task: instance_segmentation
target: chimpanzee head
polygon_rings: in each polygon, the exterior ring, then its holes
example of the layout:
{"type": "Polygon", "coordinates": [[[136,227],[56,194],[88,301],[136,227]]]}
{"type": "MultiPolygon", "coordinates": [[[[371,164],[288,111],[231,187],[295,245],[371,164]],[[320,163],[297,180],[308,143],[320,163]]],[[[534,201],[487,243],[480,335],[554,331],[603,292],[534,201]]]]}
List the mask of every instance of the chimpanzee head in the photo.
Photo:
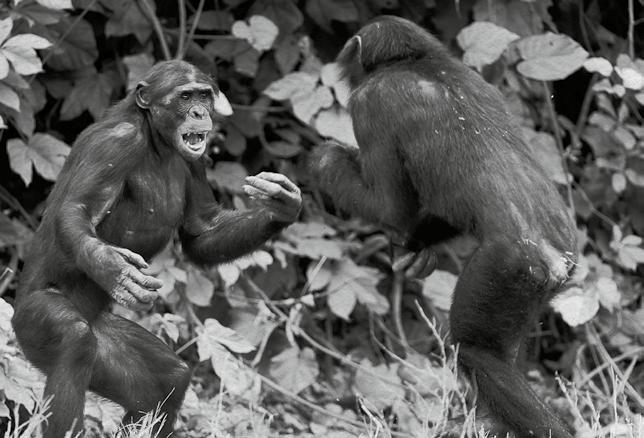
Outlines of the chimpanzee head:
{"type": "Polygon", "coordinates": [[[378,68],[398,62],[416,59],[427,56],[437,57],[448,56],[448,52],[436,38],[411,21],[395,16],[383,15],[374,18],[362,27],[356,34],[349,39],[337,57],[337,61],[342,69],[344,75],[349,81],[352,87],[358,86],[364,77],[378,68]]]}
{"type": "Polygon", "coordinates": [[[213,121],[220,117],[232,114],[232,109],[226,97],[219,89],[213,79],[185,61],[172,60],[158,63],[150,69],[143,80],[138,83],[135,92],[136,105],[149,113],[151,129],[157,131],[164,142],[175,149],[187,160],[196,160],[205,152],[209,132],[213,129],[213,121]]]}

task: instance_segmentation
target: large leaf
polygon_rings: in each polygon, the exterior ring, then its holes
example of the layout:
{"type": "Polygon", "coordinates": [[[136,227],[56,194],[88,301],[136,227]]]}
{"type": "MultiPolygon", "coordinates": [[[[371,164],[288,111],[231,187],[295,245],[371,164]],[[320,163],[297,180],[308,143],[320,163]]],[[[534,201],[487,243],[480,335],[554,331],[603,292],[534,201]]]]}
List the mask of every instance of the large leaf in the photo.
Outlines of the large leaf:
{"type": "Polygon", "coordinates": [[[457,37],[458,42],[465,52],[463,56],[463,61],[466,65],[474,67],[479,70],[485,65],[491,64],[499,58],[507,48],[510,43],[518,39],[518,35],[492,23],[488,22],[475,22],[461,30],[457,37]]]}
{"type": "Polygon", "coordinates": [[[319,112],[315,121],[314,126],[321,135],[327,137],[332,137],[343,143],[350,145],[357,146],[357,141],[354,134],[351,116],[349,114],[345,109],[336,105],[332,108],[323,110],[319,112]]]}
{"type": "Polygon", "coordinates": [[[210,305],[210,301],[214,293],[214,285],[210,279],[203,274],[201,270],[193,269],[188,270],[188,273],[186,287],[186,296],[191,303],[204,307],[210,305]]]}
{"type": "Polygon", "coordinates": [[[219,346],[222,345],[236,353],[247,353],[253,351],[255,347],[233,330],[220,324],[216,319],[209,318],[205,320],[203,328],[199,330],[199,337],[197,341],[199,359],[202,361],[208,359],[217,354],[221,351],[219,346]]]}
{"type": "Polygon", "coordinates": [[[59,10],[66,9],[73,9],[72,0],[36,0],[39,4],[49,9],[59,10]]]}
{"type": "Polygon", "coordinates": [[[117,13],[112,15],[106,24],[105,29],[106,36],[122,36],[130,34],[134,34],[140,43],[145,43],[149,38],[153,30],[150,22],[145,16],[138,1],[131,1],[126,9],[121,10],[117,13]]]}
{"type": "Polygon", "coordinates": [[[264,90],[264,94],[276,100],[287,100],[297,95],[311,93],[315,88],[318,78],[315,76],[307,73],[299,72],[294,72],[287,75],[271,84],[264,90]]]}
{"type": "Polygon", "coordinates": [[[549,33],[531,36],[520,40],[517,44],[521,57],[525,60],[518,64],[517,68],[520,73],[529,78],[537,80],[550,81],[563,79],[582,67],[588,56],[588,52],[572,39],[565,35],[549,33]]]}
{"type": "Polygon", "coordinates": [[[12,37],[4,43],[0,49],[0,53],[11,63],[16,72],[22,75],[28,75],[37,73],[42,71],[42,63],[35,50],[47,48],[51,45],[48,40],[36,35],[30,34],[22,34],[12,37]]]}
{"type": "Polygon", "coordinates": [[[319,373],[318,365],[314,351],[309,348],[300,349],[296,347],[292,347],[283,351],[279,354],[271,358],[270,375],[284,388],[296,394],[308,387],[315,382],[319,373]]]}
{"type": "Polygon", "coordinates": [[[83,111],[88,110],[96,121],[103,115],[104,111],[109,105],[111,101],[112,91],[112,83],[108,74],[102,73],[86,77],[78,81],[65,100],[61,108],[61,120],[71,120],[81,115],[83,111]]]}
{"type": "Polygon", "coordinates": [[[7,17],[7,18],[0,20],[0,44],[4,42],[8,37],[10,34],[13,27],[13,18],[11,17],[7,17]]]}
{"type": "Polygon", "coordinates": [[[20,175],[26,185],[30,184],[32,180],[32,165],[43,178],[51,181],[55,180],[63,165],[66,157],[69,153],[70,147],[61,141],[48,134],[37,133],[30,139],[27,145],[20,139],[10,139],[7,143],[7,150],[9,157],[11,169],[20,175]]]}
{"type": "Polygon", "coordinates": [[[13,89],[1,82],[0,83],[0,104],[4,105],[17,111],[20,111],[20,99],[17,93],[13,89]]]}
{"type": "Polygon", "coordinates": [[[334,99],[329,88],[323,85],[319,85],[312,92],[297,94],[290,98],[293,106],[293,113],[302,121],[306,123],[310,123],[313,117],[322,109],[332,107],[334,99]]]}
{"type": "Polygon", "coordinates": [[[52,32],[52,40],[58,41],[65,34],[65,38],[51,49],[54,53],[50,53],[46,64],[54,69],[62,71],[69,70],[76,70],[93,64],[98,56],[98,50],[96,44],[96,38],[90,24],[86,20],[81,20],[77,22],[69,34],[65,33],[69,30],[71,23],[68,18],[47,28],[52,32]]]}

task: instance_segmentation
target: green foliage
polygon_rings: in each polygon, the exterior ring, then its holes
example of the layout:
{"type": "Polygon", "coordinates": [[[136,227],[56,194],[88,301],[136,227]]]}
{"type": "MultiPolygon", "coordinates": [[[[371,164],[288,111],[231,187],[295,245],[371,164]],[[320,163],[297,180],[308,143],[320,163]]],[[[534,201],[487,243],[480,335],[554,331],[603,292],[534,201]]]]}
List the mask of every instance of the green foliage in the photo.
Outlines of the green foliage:
{"type": "MultiPolygon", "coordinates": [[[[529,358],[548,372],[561,372],[588,395],[573,402],[569,392],[553,400],[583,435],[605,426],[620,437],[644,436],[642,415],[635,414],[643,402],[644,264],[644,140],[644,66],[640,20],[630,12],[643,10],[632,0],[625,1],[621,11],[600,9],[607,2],[492,0],[453,2],[377,0],[238,0],[205,1],[11,0],[0,5],[0,163],[0,292],[7,300],[0,300],[0,419],[16,418],[14,408],[34,412],[29,428],[42,421],[42,404],[37,403],[43,380],[20,355],[9,322],[21,257],[36,225],[45,198],[79,132],[103,113],[110,103],[123,97],[154,62],[171,57],[184,58],[217,77],[235,112],[212,138],[209,154],[214,161],[206,176],[226,207],[248,208],[241,186],[245,176],[267,169],[285,173],[306,190],[303,218],[262,249],[233,263],[201,270],[187,262],[174,242],[152,262],[150,271],[165,283],[153,313],[141,315],[118,308],[114,310],[137,321],[178,350],[197,369],[181,415],[186,436],[268,435],[270,429],[331,437],[367,431],[370,436],[394,431],[412,436],[429,436],[449,430],[447,416],[464,415],[470,434],[476,429],[441,339],[456,277],[475,246],[467,237],[439,247],[439,269],[425,281],[405,280],[402,299],[390,270],[390,236],[369,224],[329,215],[319,194],[306,191],[308,179],[300,164],[310,146],[328,136],[356,145],[347,108],[349,91],[332,59],[349,36],[362,24],[381,12],[401,15],[429,27],[468,64],[501,89],[534,154],[560,188],[578,222],[582,257],[574,279],[531,338],[529,358]],[[416,299],[439,325],[438,329],[419,313],[416,299]]],[[[86,414],[97,431],[115,433],[118,408],[91,399],[86,414]]],[[[120,436],[144,436],[155,416],[139,427],[119,431],[120,436]]],[[[534,372],[539,393],[551,399],[555,391],[534,372]]]]}

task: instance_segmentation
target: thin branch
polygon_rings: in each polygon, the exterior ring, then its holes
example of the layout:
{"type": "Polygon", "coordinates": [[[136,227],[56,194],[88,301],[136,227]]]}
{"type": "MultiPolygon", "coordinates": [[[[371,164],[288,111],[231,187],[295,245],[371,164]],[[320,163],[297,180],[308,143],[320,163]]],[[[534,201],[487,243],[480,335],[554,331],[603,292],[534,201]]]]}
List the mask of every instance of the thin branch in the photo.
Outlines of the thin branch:
{"type": "Polygon", "coordinates": [[[404,272],[394,272],[392,280],[392,317],[397,336],[399,339],[401,345],[404,349],[406,351],[410,350],[410,346],[405,334],[402,322],[402,298],[404,282],[405,281],[404,272]]]}
{"type": "Polygon", "coordinates": [[[0,273],[0,296],[4,295],[4,293],[9,286],[11,282],[15,276],[18,269],[19,257],[18,252],[15,248],[12,252],[10,261],[8,267],[5,267],[2,273],[0,273]]]}
{"type": "Polygon", "coordinates": [[[282,106],[266,107],[264,106],[258,107],[251,105],[234,104],[234,103],[231,105],[234,110],[238,110],[255,112],[278,113],[287,111],[287,108],[282,106]]]}
{"type": "Polygon", "coordinates": [[[164,35],[162,27],[160,22],[148,0],[139,0],[144,6],[144,12],[146,12],[147,17],[153,26],[161,47],[165,60],[169,60],[173,58],[172,57],[164,35]]]}
{"type": "Polygon", "coordinates": [[[185,0],[178,0],[179,18],[179,33],[178,44],[176,52],[175,59],[182,59],[184,52],[185,43],[186,35],[186,5],[185,0]]]}
{"type": "Polygon", "coordinates": [[[4,187],[0,185],[0,199],[19,212],[24,218],[31,229],[34,230],[38,227],[38,222],[29,214],[15,197],[4,187]]]}
{"type": "MultiPolygon", "coordinates": [[[[188,43],[190,43],[194,37],[197,28],[199,23],[200,17],[202,13],[205,0],[200,0],[196,11],[193,16],[193,22],[187,38],[188,43]]],[[[185,57],[185,48],[182,54],[181,52],[181,58],[185,57]]]]}
{"type": "Polygon", "coordinates": [[[556,142],[560,157],[562,167],[565,173],[568,201],[569,206],[572,211],[572,217],[575,219],[576,215],[572,192],[572,185],[569,176],[569,171],[566,158],[561,134],[554,106],[551,99],[551,94],[547,82],[541,81],[545,92],[546,103],[553,126],[556,142]]]}
{"type": "Polygon", "coordinates": [[[635,25],[634,14],[634,9],[633,0],[628,0],[628,15],[629,19],[628,28],[628,50],[631,60],[635,60],[634,41],[634,29],[635,25]]]}

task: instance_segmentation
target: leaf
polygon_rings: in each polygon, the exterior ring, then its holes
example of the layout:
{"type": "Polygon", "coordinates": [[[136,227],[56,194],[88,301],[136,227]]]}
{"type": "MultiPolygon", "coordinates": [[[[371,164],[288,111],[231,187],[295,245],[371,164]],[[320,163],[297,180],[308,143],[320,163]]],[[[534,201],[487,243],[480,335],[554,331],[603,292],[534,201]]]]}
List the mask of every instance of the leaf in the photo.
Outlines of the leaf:
{"type": "Polygon", "coordinates": [[[123,62],[126,66],[128,70],[128,75],[127,90],[131,90],[135,88],[139,81],[143,78],[145,74],[154,64],[154,57],[148,53],[140,53],[138,54],[124,57],[123,62]]]}
{"type": "Polygon", "coordinates": [[[262,92],[274,100],[286,100],[296,95],[309,93],[313,91],[318,80],[317,77],[307,73],[297,72],[293,73],[290,73],[271,84],[262,92]]]}
{"type": "Polygon", "coordinates": [[[541,35],[530,36],[519,41],[517,45],[520,55],[525,60],[518,64],[517,68],[520,73],[529,78],[537,80],[550,81],[564,79],[581,67],[589,54],[576,42],[568,36],[548,32],[541,35]]]}
{"type": "Polygon", "coordinates": [[[214,292],[214,285],[199,269],[190,269],[187,274],[186,295],[190,302],[199,306],[206,307],[210,305],[210,302],[214,292]]]}
{"type": "Polygon", "coordinates": [[[290,35],[283,39],[277,46],[274,54],[275,60],[282,75],[284,75],[292,71],[298,63],[301,54],[299,44],[299,38],[295,35],[290,35]]]}
{"type": "Polygon", "coordinates": [[[42,63],[35,50],[29,47],[13,46],[9,47],[3,46],[0,50],[0,54],[7,58],[16,72],[22,75],[31,75],[42,71],[42,63]]]}
{"type": "Polygon", "coordinates": [[[629,67],[615,67],[615,70],[622,80],[623,86],[628,89],[635,90],[639,90],[644,88],[644,76],[640,72],[633,68],[629,67]]]}
{"type": "Polygon", "coordinates": [[[349,316],[352,312],[357,302],[357,298],[355,292],[351,289],[342,285],[339,289],[331,289],[327,298],[327,303],[331,311],[337,316],[347,321],[349,320],[349,316]]]}
{"type": "Polygon", "coordinates": [[[347,107],[351,91],[350,87],[347,81],[342,78],[341,70],[338,64],[334,62],[326,64],[322,67],[320,75],[323,84],[332,87],[336,99],[340,105],[346,108],[347,107]]]}
{"type": "Polygon", "coordinates": [[[286,36],[291,34],[303,24],[303,17],[302,13],[293,0],[258,0],[253,2],[248,15],[260,15],[265,17],[278,26],[281,36],[286,36]]]}
{"type": "Polygon", "coordinates": [[[278,28],[272,21],[265,17],[260,15],[254,15],[250,17],[248,26],[244,21],[237,21],[233,24],[231,32],[235,37],[246,40],[257,50],[261,52],[269,50],[272,46],[279,32],[278,28]]]}
{"type": "Polygon", "coordinates": [[[234,395],[241,396],[252,399],[256,398],[260,388],[259,379],[255,372],[238,360],[225,350],[221,350],[220,354],[214,355],[211,359],[212,366],[216,374],[220,377],[222,387],[234,395]]]}
{"type": "Polygon", "coordinates": [[[67,18],[47,28],[53,32],[52,40],[59,41],[51,50],[48,54],[47,65],[56,70],[60,71],[75,70],[92,65],[98,57],[98,50],[96,44],[96,39],[92,27],[86,20],[82,19],[74,24],[70,31],[71,21],[67,18]],[[60,40],[64,34],[65,38],[60,40]]]}
{"type": "Polygon", "coordinates": [[[398,400],[404,399],[405,393],[405,388],[401,381],[400,385],[394,385],[391,381],[395,382],[400,380],[397,374],[398,364],[394,364],[389,368],[385,363],[374,367],[368,359],[363,359],[360,363],[361,367],[356,372],[354,384],[354,389],[377,407],[381,411],[391,405],[398,400]],[[371,372],[365,372],[364,369],[368,369],[371,372]],[[381,378],[376,377],[381,376],[381,378]]]}
{"type": "Polygon", "coordinates": [[[6,18],[1,20],[0,21],[0,44],[4,42],[9,36],[13,27],[13,18],[10,16],[6,18]]]}
{"type": "Polygon", "coordinates": [[[291,97],[291,102],[293,106],[293,112],[300,120],[306,123],[310,123],[314,115],[317,114],[320,109],[329,108],[333,103],[333,97],[328,87],[320,85],[313,92],[297,94],[291,97]]]}
{"type": "Polygon", "coordinates": [[[8,60],[5,55],[0,52],[0,79],[4,79],[8,76],[10,69],[8,60]]]}
{"type": "Polygon", "coordinates": [[[332,33],[331,21],[335,20],[342,22],[353,22],[358,21],[358,10],[356,4],[350,0],[307,0],[305,8],[307,14],[322,28],[327,32],[332,33]]]}
{"type": "Polygon", "coordinates": [[[109,78],[106,74],[102,73],[83,78],[76,82],[74,87],[64,101],[60,111],[61,120],[71,120],[81,115],[87,109],[96,121],[100,118],[111,102],[112,88],[109,78]]]}
{"type": "Polygon", "coordinates": [[[596,72],[600,74],[605,77],[609,77],[613,71],[613,67],[611,63],[606,59],[602,57],[590,57],[585,61],[583,65],[586,70],[590,72],[596,72]]]}
{"type": "Polygon", "coordinates": [[[612,312],[613,311],[619,309],[620,305],[621,295],[615,282],[612,278],[605,277],[601,277],[591,286],[591,293],[597,295],[602,306],[612,312]]]}
{"type": "Polygon", "coordinates": [[[457,276],[447,271],[435,270],[432,274],[423,281],[423,295],[432,300],[436,307],[442,310],[449,311],[451,305],[453,293],[457,282],[457,276]]]}
{"type": "Polygon", "coordinates": [[[474,67],[480,71],[484,65],[489,65],[496,61],[508,47],[510,43],[518,39],[518,35],[492,23],[488,22],[475,22],[460,31],[456,39],[465,52],[463,56],[463,61],[466,65],[474,67]]]}
{"type": "Polygon", "coordinates": [[[580,287],[572,287],[558,295],[551,301],[551,305],[555,311],[561,314],[563,320],[569,325],[573,327],[583,324],[591,320],[595,315],[599,309],[599,301],[597,296],[592,293],[585,293],[580,287]]]}
{"type": "Polygon", "coordinates": [[[237,162],[219,161],[215,165],[214,170],[208,169],[207,174],[208,181],[215,181],[218,187],[230,191],[228,192],[239,194],[243,193],[244,178],[249,175],[244,166],[237,162]]]}
{"type": "Polygon", "coordinates": [[[48,9],[60,10],[67,9],[73,9],[72,0],[36,0],[39,4],[48,9]]]}
{"type": "Polygon", "coordinates": [[[556,142],[553,136],[544,132],[537,132],[529,128],[523,128],[522,131],[529,144],[532,151],[533,155],[541,165],[552,180],[563,185],[567,184],[568,179],[564,170],[559,151],[556,145],[556,142]]]}
{"type": "Polygon", "coordinates": [[[105,25],[105,34],[108,36],[122,36],[134,34],[139,42],[143,44],[147,42],[153,30],[152,25],[146,17],[141,9],[138,1],[130,1],[127,9],[120,10],[118,13],[112,15],[105,25]]]}
{"type": "Polygon", "coordinates": [[[17,93],[13,89],[1,82],[0,83],[0,104],[4,105],[17,111],[20,111],[20,99],[17,93]]]}
{"type": "Polygon", "coordinates": [[[222,325],[217,320],[210,318],[206,318],[203,328],[198,329],[199,336],[197,342],[199,360],[202,361],[210,358],[215,354],[221,351],[219,345],[223,345],[235,353],[247,353],[253,351],[255,347],[233,330],[222,325]]]}
{"type": "Polygon", "coordinates": [[[201,30],[214,31],[229,31],[234,23],[234,17],[229,11],[220,11],[210,10],[208,11],[203,11],[198,22],[197,28],[201,30]]]}
{"type": "Polygon", "coordinates": [[[10,165],[13,171],[19,174],[27,186],[31,183],[32,177],[32,165],[41,176],[47,180],[54,181],[62,168],[66,157],[69,153],[69,146],[48,134],[37,133],[29,140],[29,144],[25,144],[21,139],[10,139],[7,143],[7,151],[9,155],[10,165]]]}
{"type": "Polygon", "coordinates": [[[234,59],[235,71],[244,75],[251,77],[255,76],[259,67],[259,60],[261,53],[254,48],[250,46],[247,42],[244,42],[248,48],[235,56],[234,59]]]}
{"type": "Polygon", "coordinates": [[[300,349],[296,347],[291,347],[272,357],[270,363],[269,373],[283,388],[296,394],[307,388],[315,382],[319,374],[319,369],[314,350],[308,348],[300,349]]]}
{"type": "MultiPolygon", "coordinates": [[[[365,267],[356,265],[351,259],[344,259],[331,265],[332,273],[330,281],[327,287],[329,293],[328,302],[330,308],[336,315],[348,320],[348,316],[353,310],[357,301],[366,306],[372,311],[377,314],[386,314],[389,309],[388,301],[379,293],[376,287],[383,275],[374,268],[365,267]]],[[[326,264],[324,269],[327,269],[326,264]]]]}
{"type": "Polygon", "coordinates": [[[352,120],[348,112],[343,108],[336,106],[319,112],[313,124],[316,130],[324,137],[332,137],[343,143],[350,145],[357,146],[357,141],[354,134],[352,120]]]}
{"type": "Polygon", "coordinates": [[[7,127],[7,126],[3,117],[0,114],[0,129],[6,129],[7,127]]]}
{"type": "Polygon", "coordinates": [[[44,49],[50,47],[52,44],[46,39],[40,36],[32,34],[20,34],[14,36],[5,42],[2,47],[6,49],[17,48],[21,48],[44,49]]]}

